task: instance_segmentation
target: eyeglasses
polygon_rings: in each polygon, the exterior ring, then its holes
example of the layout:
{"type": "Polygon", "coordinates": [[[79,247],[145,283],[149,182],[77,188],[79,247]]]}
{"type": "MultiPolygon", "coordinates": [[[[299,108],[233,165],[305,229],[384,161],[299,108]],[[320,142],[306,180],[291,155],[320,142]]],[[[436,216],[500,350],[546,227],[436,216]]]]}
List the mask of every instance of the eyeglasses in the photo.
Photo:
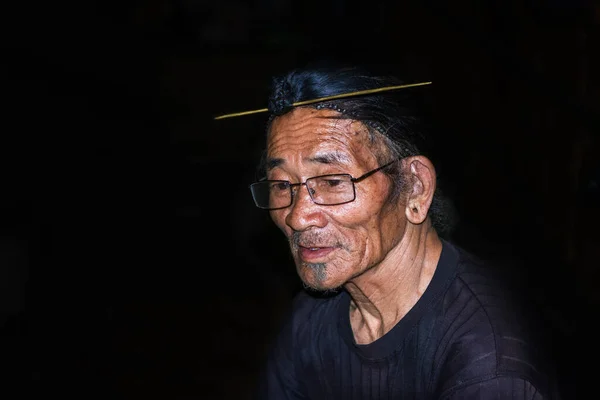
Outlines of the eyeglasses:
{"type": "Polygon", "coordinates": [[[350,174],[331,174],[312,177],[307,179],[302,183],[291,183],[286,180],[264,180],[250,184],[250,189],[255,203],[258,208],[269,210],[274,210],[286,208],[292,205],[295,191],[294,188],[299,187],[303,185],[307,187],[309,195],[314,203],[318,205],[340,205],[354,201],[356,197],[356,193],[354,184],[363,180],[381,170],[391,165],[398,160],[397,159],[370,171],[357,178],[352,177],[350,174]]]}

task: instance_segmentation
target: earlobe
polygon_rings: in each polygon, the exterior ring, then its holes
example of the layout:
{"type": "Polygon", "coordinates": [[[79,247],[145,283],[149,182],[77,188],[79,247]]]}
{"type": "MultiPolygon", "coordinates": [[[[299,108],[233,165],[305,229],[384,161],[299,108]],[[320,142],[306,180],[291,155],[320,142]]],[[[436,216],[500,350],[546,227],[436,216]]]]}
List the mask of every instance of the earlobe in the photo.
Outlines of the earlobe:
{"type": "Polygon", "coordinates": [[[416,225],[423,223],[427,217],[427,211],[426,211],[422,208],[418,206],[412,206],[410,205],[406,207],[405,212],[408,221],[416,225]]]}
{"type": "Polygon", "coordinates": [[[405,213],[408,221],[414,224],[421,224],[426,220],[436,186],[436,176],[434,167],[430,160],[422,155],[409,158],[408,162],[409,176],[412,183],[409,188],[405,213]]]}

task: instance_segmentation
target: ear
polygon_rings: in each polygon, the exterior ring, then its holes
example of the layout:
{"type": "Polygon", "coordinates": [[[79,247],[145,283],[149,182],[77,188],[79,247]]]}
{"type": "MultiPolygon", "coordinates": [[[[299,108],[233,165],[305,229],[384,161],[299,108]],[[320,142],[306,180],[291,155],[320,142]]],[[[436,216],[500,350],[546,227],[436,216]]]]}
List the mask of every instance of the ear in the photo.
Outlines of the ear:
{"type": "Polygon", "coordinates": [[[415,156],[403,159],[403,165],[410,183],[406,198],[405,213],[408,220],[414,224],[421,224],[426,220],[436,187],[436,171],[431,161],[426,156],[415,156]]]}

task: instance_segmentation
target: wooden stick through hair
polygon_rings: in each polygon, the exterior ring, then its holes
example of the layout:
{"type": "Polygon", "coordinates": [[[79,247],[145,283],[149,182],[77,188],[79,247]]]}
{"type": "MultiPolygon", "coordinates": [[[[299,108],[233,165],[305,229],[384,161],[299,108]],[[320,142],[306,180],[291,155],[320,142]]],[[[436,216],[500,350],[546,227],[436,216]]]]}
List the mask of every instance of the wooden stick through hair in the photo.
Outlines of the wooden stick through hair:
{"type": "MultiPolygon", "coordinates": [[[[357,96],[376,93],[413,87],[427,85],[431,84],[433,82],[421,82],[419,83],[407,84],[370,89],[335,95],[314,99],[301,101],[293,103],[291,107],[301,106],[321,102],[337,99],[357,96]]],[[[218,116],[214,118],[216,120],[228,118],[248,115],[257,113],[268,112],[269,108],[263,108],[261,109],[253,110],[228,114],[218,116]]]]}

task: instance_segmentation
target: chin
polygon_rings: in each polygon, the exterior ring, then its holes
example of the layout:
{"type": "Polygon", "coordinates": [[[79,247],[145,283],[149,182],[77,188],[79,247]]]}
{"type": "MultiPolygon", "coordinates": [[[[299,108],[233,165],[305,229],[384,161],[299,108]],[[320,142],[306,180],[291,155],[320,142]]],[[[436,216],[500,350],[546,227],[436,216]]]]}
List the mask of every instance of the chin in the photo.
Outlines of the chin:
{"type": "Polygon", "coordinates": [[[305,288],[317,292],[336,292],[340,290],[344,282],[340,282],[339,277],[331,276],[328,273],[326,265],[321,263],[315,264],[304,264],[300,266],[298,272],[305,288]]]}

